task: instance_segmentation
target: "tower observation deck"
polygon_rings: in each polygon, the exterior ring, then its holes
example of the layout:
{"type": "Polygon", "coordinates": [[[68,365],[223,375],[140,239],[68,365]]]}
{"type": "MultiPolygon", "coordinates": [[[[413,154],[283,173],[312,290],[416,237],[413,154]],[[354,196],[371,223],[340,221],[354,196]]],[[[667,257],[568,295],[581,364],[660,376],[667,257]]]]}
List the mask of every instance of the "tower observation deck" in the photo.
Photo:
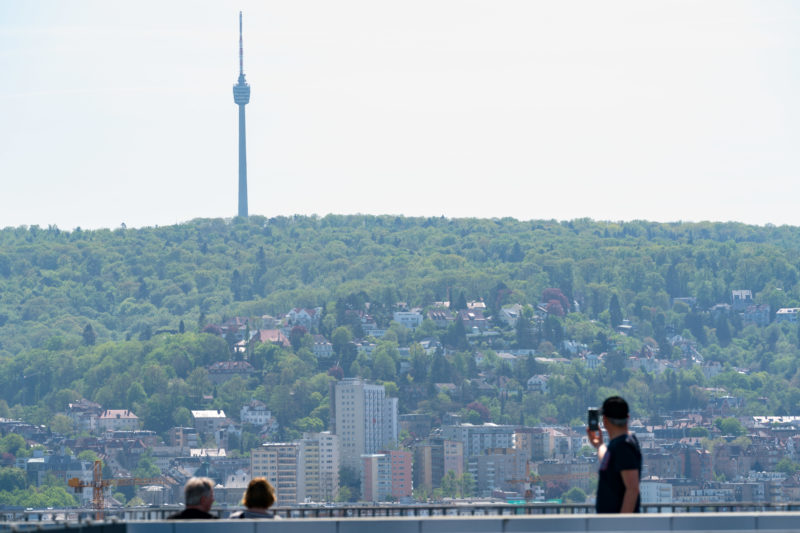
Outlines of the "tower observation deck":
{"type": "Polygon", "coordinates": [[[250,85],[246,82],[243,67],[243,50],[242,27],[242,13],[240,10],[239,17],[239,28],[240,32],[239,43],[239,62],[240,70],[237,82],[233,87],[234,102],[239,106],[239,167],[238,212],[238,216],[243,217],[248,217],[247,178],[246,149],[246,138],[245,105],[249,103],[250,95],[250,85]]]}

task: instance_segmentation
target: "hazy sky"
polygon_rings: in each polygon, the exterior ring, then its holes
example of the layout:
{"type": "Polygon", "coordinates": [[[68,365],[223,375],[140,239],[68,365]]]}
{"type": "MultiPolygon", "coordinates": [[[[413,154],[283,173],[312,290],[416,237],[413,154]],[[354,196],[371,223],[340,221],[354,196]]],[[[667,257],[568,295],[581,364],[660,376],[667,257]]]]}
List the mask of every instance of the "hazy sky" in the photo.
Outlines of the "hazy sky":
{"type": "Polygon", "coordinates": [[[201,217],[232,217],[237,211],[237,110],[231,93],[238,74],[238,10],[244,11],[245,74],[251,86],[251,102],[247,107],[249,213],[261,215],[356,213],[533,219],[735,221],[800,225],[800,1],[675,1],[330,0],[216,1],[71,1],[2,0],[0,14],[0,227],[57,224],[61,229],[166,225],[201,217]]]}

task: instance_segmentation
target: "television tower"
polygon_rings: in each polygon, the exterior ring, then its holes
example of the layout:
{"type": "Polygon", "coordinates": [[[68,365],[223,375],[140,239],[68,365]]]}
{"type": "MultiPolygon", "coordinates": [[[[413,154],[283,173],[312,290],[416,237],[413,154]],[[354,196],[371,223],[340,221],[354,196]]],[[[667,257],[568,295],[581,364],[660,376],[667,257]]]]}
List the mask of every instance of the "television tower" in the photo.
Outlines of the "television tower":
{"type": "Polygon", "coordinates": [[[238,216],[243,217],[248,217],[247,180],[246,149],[245,120],[245,105],[249,103],[250,95],[250,85],[246,82],[243,67],[243,51],[242,28],[242,13],[240,10],[239,17],[239,27],[240,31],[239,44],[239,61],[240,71],[237,83],[233,87],[234,102],[239,106],[239,180],[238,203],[238,216]]]}

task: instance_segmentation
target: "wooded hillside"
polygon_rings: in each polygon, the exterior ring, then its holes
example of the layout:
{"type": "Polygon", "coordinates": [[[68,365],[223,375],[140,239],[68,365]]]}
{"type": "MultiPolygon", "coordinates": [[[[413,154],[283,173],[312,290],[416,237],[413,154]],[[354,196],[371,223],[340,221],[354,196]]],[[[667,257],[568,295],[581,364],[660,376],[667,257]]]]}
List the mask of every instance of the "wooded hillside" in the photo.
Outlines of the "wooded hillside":
{"type": "MultiPolygon", "coordinates": [[[[70,401],[83,396],[111,408],[134,408],[148,428],[160,431],[183,421],[209,383],[204,366],[231,356],[224,338],[198,333],[203,326],[237,316],[283,315],[293,307],[323,307],[324,313],[319,332],[330,339],[337,327],[350,327],[341,310],[365,310],[365,302],[380,325],[388,327],[397,302],[423,308],[450,299],[483,300],[494,318],[503,305],[517,303],[535,308],[546,289],[560,289],[569,307],[522,332],[495,325],[505,346],[560,350],[561,340],[573,340],[594,351],[627,356],[649,346],[667,360],[681,357],[669,339],[679,334],[695,344],[705,360],[722,362],[725,372],[709,380],[696,367],[657,376],[610,365],[596,372],[574,367],[562,371],[545,398],[524,391],[527,378],[542,370],[533,359],[512,369],[495,360],[496,341],[461,346],[449,331],[424,330],[451,345],[448,356],[426,356],[412,344],[421,337],[395,327],[374,355],[341,365],[346,376],[351,371],[396,384],[402,411],[464,409],[474,401],[487,409],[481,416],[499,422],[569,421],[581,417],[586,405],[612,389],[625,392],[641,412],[697,407],[708,398],[702,389],[717,385],[746,399],[743,408],[761,414],[794,413],[800,400],[798,324],[773,321],[779,307],[800,307],[800,228],[758,227],[732,223],[614,223],[577,220],[567,222],[328,215],[324,217],[297,217],[197,220],[170,227],[85,231],[19,227],[0,230],[0,383],[1,411],[47,424],[70,401]],[[714,304],[731,303],[731,290],[750,289],[757,303],[769,304],[772,322],[766,326],[747,325],[737,313],[712,311],[714,304]],[[519,395],[488,394],[474,386],[479,371],[473,357],[475,350],[489,353],[490,375],[508,377],[502,388],[519,395]],[[401,374],[397,347],[411,345],[412,372],[401,374]],[[437,394],[431,384],[451,381],[461,388],[458,397],[437,394]],[[626,337],[614,331],[623,318],[634,328],[626,337]]],[[[234,410],[253,396],[267,401],[287,430],[315,429],[326,423],[327,368],[322,368],[302,343],[290,349],[261,349],[254,364],[262,375],[247,382],[217,388],[214,404],[234,410]]]]}

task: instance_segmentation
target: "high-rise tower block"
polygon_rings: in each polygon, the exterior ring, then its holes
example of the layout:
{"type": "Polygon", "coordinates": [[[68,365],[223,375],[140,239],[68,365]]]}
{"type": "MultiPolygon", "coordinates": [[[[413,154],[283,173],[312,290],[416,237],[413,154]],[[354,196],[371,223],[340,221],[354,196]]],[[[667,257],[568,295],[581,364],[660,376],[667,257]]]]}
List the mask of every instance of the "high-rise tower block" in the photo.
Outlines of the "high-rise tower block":
{"type": "Polygon", "coordinates": [[[239,106],[239,180],[238,203],[238,216],[244,217],[248,217],[247,179],[245,117],[245,105],[249,103],[250,95],[250,85],[246,82],[243,67],[243,50],[242,27],[242,13],[240,10],[239,17],[239,27],[240,31],[239,46],[239,61],[240,71],[237,83],[233,87],[234,102],[239,106]]]}

